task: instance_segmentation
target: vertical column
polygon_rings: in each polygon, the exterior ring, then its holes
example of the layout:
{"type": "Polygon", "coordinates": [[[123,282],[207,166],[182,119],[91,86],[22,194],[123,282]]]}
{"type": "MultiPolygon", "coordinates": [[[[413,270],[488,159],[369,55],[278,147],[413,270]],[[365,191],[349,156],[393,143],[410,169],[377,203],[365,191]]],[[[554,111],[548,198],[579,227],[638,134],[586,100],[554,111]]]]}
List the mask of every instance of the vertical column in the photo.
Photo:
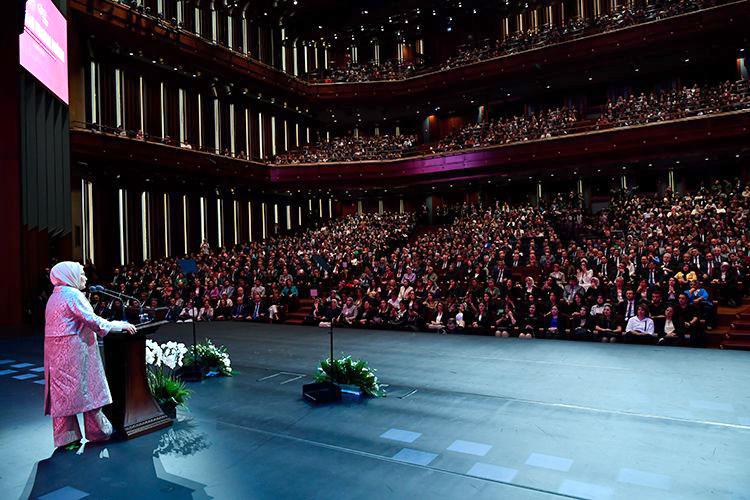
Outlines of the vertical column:
{"type": "Polygon", "coordinates": [[[230,152],[232,157],[236,157],[235,142],[236,144],[235,137],[235,110],[234,103],[230,103],[229,108],[229,121],[230,143],[230,152]]]}
{"type": "Polygon", "coordinates": [[[587,17],[586,6],[586,0],[577,0],[577,14],[579,19],[584,19],[587,17]]]}
{"type": "Polygon", "coordinates": [[[148,260],[151,256],[151,221],[150,198],[150,194],[147,192],[141,192],[141,228],[142,250],[142,254],[143,260],[148,260]]]}
{"type": "Polygon", "coordinates": [[[200,218],[200,225],[201,243],[207,239],[207,209],[206,200],[205,196],[200,196],[199,202],[200,218]]]}
{"type": "Polygon", "coordinates": [[[164,234],[164,256],[169,257],[171,250],[171,225],[170,202],[170,198],[168,193],[163,193],[163,212],[164,234]]]}
{"type": "Polygon", "coordinates": [[[670,189],[672,192],[676,192],[675,173],[673,168],[670,168],[668,172],[668,185],[670,189]]]}
{"type": "Polygon", "coordinates": [[[138,107],[139,105],[140,123],[140,131],[144,134],[146,133],[145,118],[145,100],[144,81],[142,76],[139,76],[139,100],[138,107]]]}
{"type": "Polygon", "coordinates": [[[202,13],[197,3],[194,9],[194,26],[195,32],[199,37],[203,35],[202,34],[201,17],[202,13]]]}
{"type": "Polygon", "coordinates": [[[270,121],[271,143],[271,157],[274,157],[276,154],[276,119],[274,115],[271,115],[270,121]]]}
{"type": "Polygon", "coordinates": [[[264,151],[264,135],[263,116],[260,111],[258,114],[258,127],[259,149],[259,158],[263,160],[265,156],[264,151]]]}
{"type": "Polygon", "coordinates": [[[188,211],[188,199],[186,194],[183,194],[182,199],[183,223],[183,253],[187,254],[189,250],[188,237],[189,218],[188,211]]]}
{"type": "Polygon", "coordinates": [[[540,205],[542,201],[542,185],[541,181],[538,181],[536,185],[536,201],[537,205],[540,205]]]}
{"type": "Polygon", "coordinates": [[[118,216],[119,236],[120,258],[120,265],[125,265],[128,261],[128,247],[129,249],[128,241],[127,190],[120,188],[118,191],[118,216]]]}
{"type": "Polygon", "coordinates": [[[245,148],[247,156],[247,160],[252,158],[251,141],[251,132],[250,111],[249,107],[246,107],[244,113],[245,121],[244,119],[245,127],[245,148]]]}
{"type": "Polygon", "coordinates": [[[265,240],[267,235],[267,227],[266,206],[267,206],[265,200],[261,205],[262,230],[262,239],[265,240]]]}
{"type": "Polygon", "coordinates": [[[84,263],[90,260],[93,264],[95,261],[94,235],[93,232],[94,223],[93,194],[93,183],[82,178],[81,194],[82,226],[82,239],[83,259],[84,263]]]}
{"type": "Polygon", "coordinates": [[[160,136],[163,140],[166,136],[166,91],[164,82],[160,82],[160,136]]]}
{"type": "Polygon", "coordinates": [[[214,97],[213,101],[214,115],[214,147],[216,155],[221,153],[221,133],[219,101],[218,97],[214,97]]]}
{"type": "Polygon", "coordinates": [[[200,92],[197,96],[198,103],[197,108],[197,115],[198,137],[198,144],[199,150],[203,150],[203,136],[202,113],[202,98],[200,92]]]}
{"type": "Polygon", "coordinates": [[[235,245],[239,243],[239,223],[240,215],[239,210],[240,212],[239,202],[234,198],[232,202],[233,206],[233,229],[234,235],[233,242],[235,245]]]}
{"type": "Polygon", "coordinates": [[[181,87],[178,91],[178,108],[179,130],[179,143],[182,147],[187,141],[186,132],[187,129],[186,124],[186,117],[185,108],[186,104],[185,99],[185,92],[181,87]]]}

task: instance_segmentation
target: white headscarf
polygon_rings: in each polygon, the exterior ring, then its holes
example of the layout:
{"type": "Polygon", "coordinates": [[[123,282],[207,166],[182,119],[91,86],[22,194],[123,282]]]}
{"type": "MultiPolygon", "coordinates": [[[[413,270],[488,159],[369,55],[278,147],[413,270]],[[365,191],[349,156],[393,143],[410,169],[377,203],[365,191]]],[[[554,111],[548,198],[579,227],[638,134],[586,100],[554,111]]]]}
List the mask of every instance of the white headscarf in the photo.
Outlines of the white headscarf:
{"type": "Polygon", "coordinates": [[[79,262],[65,261],[57,264],[50,270],[50,280],[54,286],[67,286],[78,289],[79,287],[81,276],[83,272],[83,267],[79,262]]]}

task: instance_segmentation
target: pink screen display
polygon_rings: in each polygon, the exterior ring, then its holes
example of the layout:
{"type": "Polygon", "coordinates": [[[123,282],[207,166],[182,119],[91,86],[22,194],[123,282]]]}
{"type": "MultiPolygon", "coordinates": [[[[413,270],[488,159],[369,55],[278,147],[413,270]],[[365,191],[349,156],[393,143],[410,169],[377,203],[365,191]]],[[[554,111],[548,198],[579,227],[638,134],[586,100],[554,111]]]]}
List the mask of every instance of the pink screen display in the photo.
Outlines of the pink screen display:
{"type": "Polygon", "coordinates": [[[20,36],[20,63],[25,68],[52,92],[67,104],[69,100],[68,91],[67,56],[67,23],[65,17],[61,14],[50,0],[27,0],[26,9],[24,31],[20,36]]]}

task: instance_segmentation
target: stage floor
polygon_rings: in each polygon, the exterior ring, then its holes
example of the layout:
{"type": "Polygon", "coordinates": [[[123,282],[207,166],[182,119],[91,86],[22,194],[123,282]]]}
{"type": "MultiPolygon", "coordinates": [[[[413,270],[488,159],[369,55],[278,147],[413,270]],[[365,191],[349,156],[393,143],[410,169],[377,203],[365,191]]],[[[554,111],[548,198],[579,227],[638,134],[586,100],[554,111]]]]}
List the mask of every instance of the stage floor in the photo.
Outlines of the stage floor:
{"type": "MultiPolygon", "coordinates": [[[[0,341],[0,446],[5,458],[0,464],[0,489],[4,498],[30,497],[51,500],[82,498],[211,498],[230,499],[261,498],[578,498],[661,499],[750,498],[750,357],[746,352],[539,340],[524,340],[382,331],[336,330],[335,351],[367,359],[390,389],[388,398],[312,408],[301,399],[301,385],[311,380],[317,361],[328,354],[328,332],[320,328],[219,323],[198,325],[198,335],[229,346],[236,377],[209,379],[195,385],[189,411],[181,411],[173,428],[129,441],[85,447],[81,453],[53,453],[50,418],[42,416],[41,354],[41,339],[0,341]]],[[[190,340],[189,324],[162,328],[158,340],[190,340]]]]}

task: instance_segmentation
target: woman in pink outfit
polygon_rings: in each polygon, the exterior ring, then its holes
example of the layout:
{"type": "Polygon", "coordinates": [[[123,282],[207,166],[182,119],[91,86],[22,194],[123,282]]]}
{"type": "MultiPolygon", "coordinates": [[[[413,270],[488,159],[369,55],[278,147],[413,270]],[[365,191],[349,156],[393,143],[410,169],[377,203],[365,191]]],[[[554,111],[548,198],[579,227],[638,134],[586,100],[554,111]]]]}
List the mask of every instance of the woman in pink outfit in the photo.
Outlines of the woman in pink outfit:
{"type": "Polygon", "coordinates": [[[84,288],[87,280],[82,266],[76,262],[61,262],[54,266],[50,273],[50,279],[55,288],[46,306],[45,345],[44,350],[45,384],[45,414],[53,416],[54,445],[61,448],[81,440],[81,434],[76,414],[83,413],[87,441],[105,441],[112,435],[112,426],[100,409],[104,406],[113,402],[105,375],[97,343],[97,336],[105,336],[111,331],[125,331],[135,334],[135,326],[121,321],[108,321],[96,315],[88,301],[80,290],[84,288]]]}

